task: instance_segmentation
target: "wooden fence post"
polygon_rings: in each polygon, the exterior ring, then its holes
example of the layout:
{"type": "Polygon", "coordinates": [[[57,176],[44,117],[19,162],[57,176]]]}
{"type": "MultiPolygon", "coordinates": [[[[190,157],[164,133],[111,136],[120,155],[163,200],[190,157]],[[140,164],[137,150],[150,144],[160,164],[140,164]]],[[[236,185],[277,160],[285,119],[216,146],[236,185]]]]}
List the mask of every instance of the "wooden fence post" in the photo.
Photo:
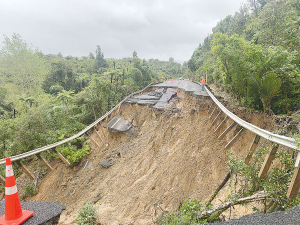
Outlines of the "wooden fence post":
{"type": "Polygon", "coordinates": [[[105,122],[107,133],[109,132],[108,127],[108,122],[107,124],[108,118],[106,116],[105,122]]]}
{"type": "Polygon", "coordinates": [[[102,142],[103,144],[104,142],[101,136],[98,132],[96,128],[95,127],[95,131],[102,142]]]}
{"type": "Polygon", "coordinates": [[[233,128],[237,123],[234,121],[222,134],[217,138],[219,139],[223,139],[227,133],[233,129],[233,128]]]}
{"type": "Polygon", "coordinates": [[[118,107],[117,112],[118,115],[120,110],[121,105],[121,103],[118,107]]]}
{"type": "Polygon", "coordinates": [[[250,151],[248,155],[246,156],[245,160],[245,164],[247,164],[248,165],[253,155],[257,145],[258,145],[258,144],[260,140],[260,136],[256,134],[252,143],[249,150],[250,151]]]}
{"type": "Polygon", "coordinates": [[[104,130],[100,122],[99,126],[100,124],[100,128],[104,136],[106,137],[105,131],[104,130]]]}
{"type": "Polygon", "coordinates": [[[40,153],[36,154],[36,155],[41,162],[48,168],[46,169],[52,170],[53,170],[53,169],[49,163],[42,157],[40,153]]]}
{"type": "Polygon", "coordinates": [[[55,149],[57,148],[53,148],[53,149],[61,160],[66,164],[69,166],[70,166],[70,164],[66,158],[59,152],[55,149]]]}
{"type": "Polygon", "coordinates": [[[229,118],[227,115],[223,120],[218,126],[215,130],[214,133],[218,132],[221,128],[224,123],[225,125],[225,123],[229,118]]]}
{"type": "Polygon", "coordinates": [[[212,116],[213,115],[215,110],[217,109],[217,104],[214,109],[210,115],[209,118],[210,120],[212,116]]]}
{"type": "Polygon", "coordinates": [[[91,140],[100,148],[101,147],[94,138],[93,138],[89,135],[88,135],[91,140]]]}
{"type": "Polygon", "coordinates": [[[25,174],[27,174],[30,179],[33,180],[35,179],[34,175],[24,166],[26,165],[23,165],[20,161],[16,161],[16,162],[21,169],[22,169],[25,174]]]}
{"type": "Polygon", "coordinates": [[[1,182],[4,186],[5,184],[5,179],[1,174],[0,177],[0,184],[1,182]]]}
{"type": "Polygon", "coordinates": [[[218,114],[213,121],[211,125],[212,127],[214,125],[221,114],[222,113],[222,109],[218,114]]]}
{"type": "Polygon", "coordinates": [[[227,149],[231,147],[238,139],[245,130],[244,128],[241,128],[237,133],[232,139],[224,148],[225,149],[227,149]]]}
{"type": "Polygon", "coordinates": [[[298,153],[295,166],[294,172],[289,188],[287,193],[287,197],[291,199],[296,199],[296,196],[297,198],[300,187],[300,168],[299,164],[300,158],[300,152],[298,152],[298,153]]]}
{"type": "Polygon", "coordinates": [[[209,115],[209,113],[212,108],[214,102],[213,100],[209,108],[208,113],[209,115]]]}
{"type": "Polygon", "coordinates": [[[267,154],[265,158],[265,160],[260,171],[258,175],[259,178],[263,179],[265,178],[268,171],[271,165],[276,153],[278,149],[279,145],[277,144],[272,143],[272,149],[267,154]]]}

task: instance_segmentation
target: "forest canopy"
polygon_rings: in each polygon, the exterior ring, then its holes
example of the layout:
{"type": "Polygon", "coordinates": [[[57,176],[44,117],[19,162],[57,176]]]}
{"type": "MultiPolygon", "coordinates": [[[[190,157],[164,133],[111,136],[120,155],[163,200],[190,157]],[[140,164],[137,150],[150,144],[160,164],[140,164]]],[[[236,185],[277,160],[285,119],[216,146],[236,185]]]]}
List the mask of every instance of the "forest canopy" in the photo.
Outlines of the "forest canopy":
{"type": "Polygon", "coordinates": [[[133,56],[121,59],[106,59],[99,44],[97,45],[94,53],[90,53],[86,56],[78,57],[68,56],[64,57],[60,54],[44,54],[38,49],[30,45],[17,34],[13,34],[11,38],[4,35],[5,40],[0,48],[0,158],[22,153],[57,141],[65,138],[65,135],[74,134],[104,114],[127,95],[142,88],[150,83],[176,76],[182,77],[188,65],[182,66],[173,60],[167,61],[160,61],[156,59],[144,60],[138,58],[137,52],[133,50],[133,56]]]}
{"type": "Polygon", "coordinates": [[[300,49],[299,23],[300,19],[300,0],[248,0],[248,4],[243,5],[238,12],[223,19],[212,29],[213,33],[207,36],[204,41],[194,52],[187,64],[195,79],[199,79],[207,70],[209,80],[218,84],[241,101],[243,105],[256,109],[263,110],[268,113],[285,114],[299,109],[300,105],[300,57],[299,53],[300,49]]]}
{"type": "Polygon", "coordinates": [[[212,34],[209,34],[193,53],[189,61],[182,64],[178,63],[171,56],[167,62],[156,59],[145,60],[138,57],[138,53],[134,50],[131,56],[120,59],[107,59],[99,44],[95,47],[95,51],[81,57],[67,56],[60,54],[46,54],[29,44],[18,34],[14,34],[10,37],[4,35],[4,41],[0,48],[0,157],[18,154],[63,139],[66,134],[75,133],[104,114],[127,95],[142,88],[151,82],[162,81],[172,78],[184,77],[199,80],[204,74],[208,74],[208,84],[215,83],[238,99],[242,105],[255,109],[262,110],[270,114],[287,114],[299,109],[300,103],[300,31],[299,27],[300,15],[300,0],[248,0],[248,4],[243,5],[238,12],[223,19],[212,30],[212,34]]]}

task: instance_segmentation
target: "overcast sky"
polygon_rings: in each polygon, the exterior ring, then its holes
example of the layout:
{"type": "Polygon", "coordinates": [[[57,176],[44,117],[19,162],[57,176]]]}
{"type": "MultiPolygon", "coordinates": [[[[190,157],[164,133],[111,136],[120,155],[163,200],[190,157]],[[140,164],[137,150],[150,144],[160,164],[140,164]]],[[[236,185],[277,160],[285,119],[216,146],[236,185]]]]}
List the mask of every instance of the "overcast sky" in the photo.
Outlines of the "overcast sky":
{"type": "Polygon", "coordinates": [[[132,52],[136,50],[139,58],[145,59],[156,58],[160,60],[168,60],[171,56],[177,61],[185,61],[189,60],[193,52],[218,22],[229,14],[234,15],[235,11],[238,11],[242,3],[246,4],[247,0],[80,0],[0,0],[0,43],[2,47],[4,34],[10,37],[14,33],[20,34],[23,40],[32,45],[39,48],[44,54],[56,54],[60,52],[65,56],[86,56],[91,52],[95,53],[96,45],[100,46],[106,58],[115,58],[132,57],[132,52]]]}

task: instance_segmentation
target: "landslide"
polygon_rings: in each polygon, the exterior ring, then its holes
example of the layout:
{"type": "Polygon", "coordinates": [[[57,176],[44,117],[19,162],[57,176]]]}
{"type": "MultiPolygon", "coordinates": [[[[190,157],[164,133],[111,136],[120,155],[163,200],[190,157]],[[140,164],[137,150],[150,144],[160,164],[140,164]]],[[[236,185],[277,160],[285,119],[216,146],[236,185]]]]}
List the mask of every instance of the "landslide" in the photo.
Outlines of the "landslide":
{"type": "MultiPolygon", "coordinates": [[[[55,170],[48,173],[39,186],[39,193],[25,200],[30,201],[54,201],[67,206],[62,215],[59,224],[74,224],[79,211],[87,201],[92,201],[98,209],[99,221],[103,224],[153,224],[160,210],[156,207],[158,203],[165,211],[176,211],[185,200],[196,198],[202,201],[208,200],[211,195],[222,181],[228,170],[226,163],[226,154],[231,150],[239,157],[244,156],[253,139],[254,135],[246,131],[235,145],[230,149],[224,151],[224,147],[237,130],[232,131],[222,140],[217,139],[217,135],[213,132],[216,127],[211,128],[211,121],[208,117],[207,111],[210,104],[210,100],[195,97],[182,91],[178,91],[179,100],[172,105],[167,111],[156,111],[148,106],[122,104],[118,115],[132,123],[134,127],[127,134],[108,133],[103,144],[95,132],[91,136],[101,144],[100,148],[93,143],[91,155],[86,157],[78,167],[70,168],[58,160],[52,163],[55,170]],[[104,168],[98,164],[104,160],[109,160],[113,165],[108,168],[104,168]],[[93,166],[84,167],[86,160],[91,161],[93,166]],[[118,151],[123,148],[119,157],[118,151]]],[[[268,116],[258,113],[250,113],[244,109],[235,108],[235,113],[245,120],[265,129],[270,125],[268,116]]]]}

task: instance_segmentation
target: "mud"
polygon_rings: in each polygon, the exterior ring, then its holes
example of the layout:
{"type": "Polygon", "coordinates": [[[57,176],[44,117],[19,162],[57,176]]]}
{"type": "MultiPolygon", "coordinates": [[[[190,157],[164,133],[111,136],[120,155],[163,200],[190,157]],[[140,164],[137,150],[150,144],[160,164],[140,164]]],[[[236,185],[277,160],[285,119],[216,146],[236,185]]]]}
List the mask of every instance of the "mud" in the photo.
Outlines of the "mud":
{"type": "MultiPolygon", "coordinates": [[[[165,111],[158,111],[146,106],[123,104],[118,115],[132,123],[134,127],[127,134],[106,133],[107,137],[102,136],[103,144],[96,133],[91,136],[100,143],[101,149],[92,143],[92,153],[83,160],[92,161],[93,166],[88,168],[81,168],[82,165],[74,168],[69,168],[59,161],[52,162],[55,170],[48,173],[39,186],[39,193],[26,201],[54,201],[66,206],[66,210],[62,213],[59,224],[74,224],[79,211],[88,200],[96,204],[100,224],[153,224],[156,216],[162,212],[156,208],[158,203],[165,211],[176,211],[185,200],[196,198],[202,201],[207,200],[222,181],[228,170],[226,163],[227,159],[226,154],[231,150],[239,157],[244,156],[254,137],[252,133],[246,131],[242,136],[230,149],[225,150],[224,146],[231,140],[238,128],[234,129],[222,140],[216,138],[224,130],[226,126],[218,133],[213,132],[220,121],[212,128],[211,121],[208,117],[207,111],[211,100],[199,99],[179,90],[177,101],[165,111]],[[108,160],[113,165],[107,169],[99,164],[104,160],[108,160]]],[[[237,108],[232,110],[239,116],[247,121],[264,128],[269,128],[268,117],[258,113],[250,113],[246,110],[237,108]]],[[[226,189],[216,201],[224,201],[226,197],[226,189]]],[[[228,121],[227,126],[232,122],[228,121]]],[[[243,215],[251,212],[247,211],[243,215]]]]}

